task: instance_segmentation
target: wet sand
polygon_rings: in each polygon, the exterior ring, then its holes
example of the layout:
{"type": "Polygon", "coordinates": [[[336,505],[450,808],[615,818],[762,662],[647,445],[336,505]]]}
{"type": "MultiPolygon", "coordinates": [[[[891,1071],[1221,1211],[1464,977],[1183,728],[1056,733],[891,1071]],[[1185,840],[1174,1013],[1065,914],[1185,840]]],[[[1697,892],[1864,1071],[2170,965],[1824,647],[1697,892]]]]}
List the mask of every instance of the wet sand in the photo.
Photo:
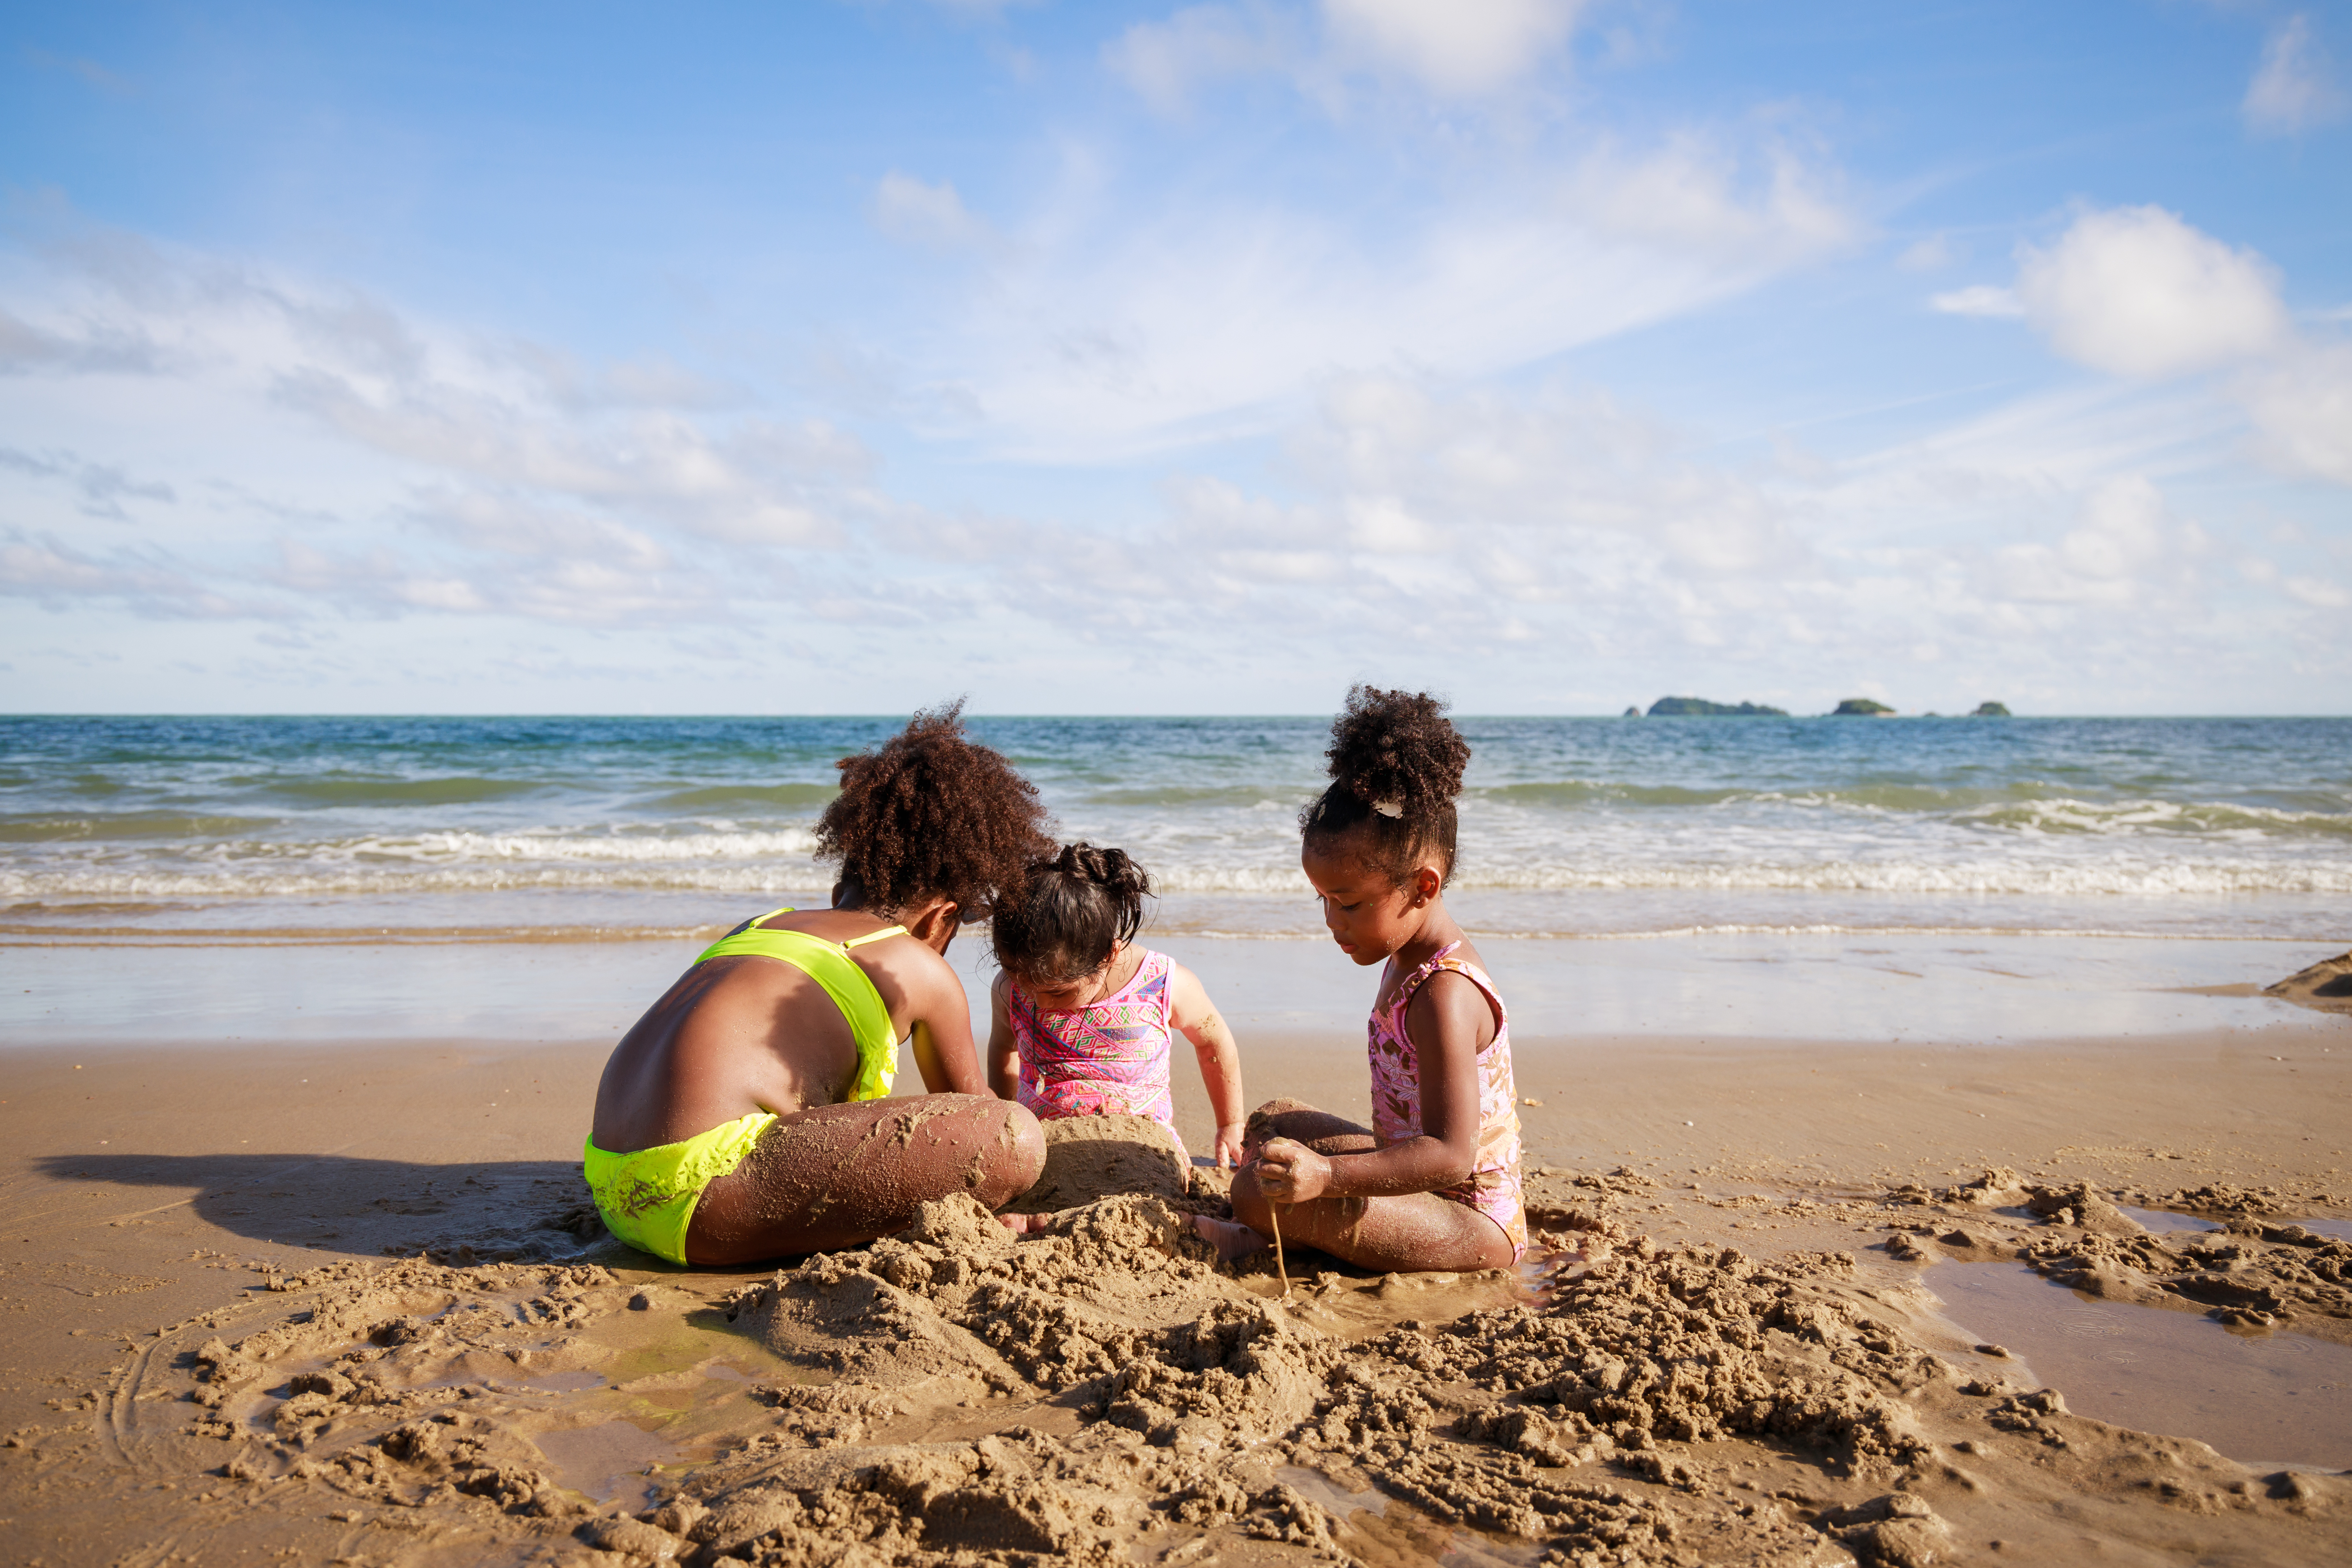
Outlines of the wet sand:
{"type": "MultiPolygon", "coordinates": [[[[1413,1563],[1461,1551],[1509,1563],[1902,1563],[1984,1558],[2333,1563],[2352,1553],[2352,1493],[2325,1418],[2269,1422],[2270,1452],[2221,1455],[2196,1440],[2210,1385],[2133,1405],[2129,1426],[2106,1421],[2112,1370],[1995,1341],[1969,1318],[1971,1269],[2026,1270],[2058,1305],[2161,1322],[2147,1354],[2196,1356],[2199,1332],[2329,1353],[2352,1344],[2352,1247],[2291,1222],[2352,1215],[2352,1020],[2279,1012],[2276,1025],[1988,1046],[1636,1034],[1516,1041],[1539,1250],[1514,1277],[1365,1277],[1293,1252],[1294,1295],[1278,1300],[1269,1257],[1220,1270],[1180,1221],[1215,1195],[1105,1199],[1021,1241],[949,1204],[909,1237],[772,1269],[680,1272],[626,1251],[584,1221],[575,1160],[605,1041],[13,1048],[0,1095],[1,1533],[13,1562],[294,1557],[376,1562],[943,1562],[947,1559],[1413,1563]],[[2198,1213],[2220,1229],[2149,1232],[2121,1207],[2198,1213]]],[[[1244,1037],[1252,1099],[1289,1093],[1360,1114],[1365,1076],[1353,1031],[1259,1027],[1244,1037]]],[[[2326,1366],[2244,1388],[2274,1407],[2345,1402],[2326,1366]]],[[[1196,1150],[1209,1145],[1199,1087],[1180,1075],[1180,1126],[1196,1150]]]]}

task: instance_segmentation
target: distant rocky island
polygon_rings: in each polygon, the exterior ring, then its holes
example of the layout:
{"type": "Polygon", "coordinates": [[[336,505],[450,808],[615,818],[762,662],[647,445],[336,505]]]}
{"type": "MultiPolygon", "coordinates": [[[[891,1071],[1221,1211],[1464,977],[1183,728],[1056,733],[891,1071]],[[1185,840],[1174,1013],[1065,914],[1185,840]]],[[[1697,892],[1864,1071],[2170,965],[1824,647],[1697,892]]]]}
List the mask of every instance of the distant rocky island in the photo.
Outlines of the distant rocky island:
{"type": "Polygon", "coordinates": [[[1648,717],[1677,717],[1698,716],[1711,717],[1789,716],[1785,710],[1745,701],[1736,704],[1726,704],[1691,697],[1665,697],[1655,701],[1648,710],[1648,717]]]}
{"type": "MultiPolygon", "coordinates": [[[[1747,701],[1732,704],[1692,697],[1673,696],[1659,699],[1647,710],[1647,717],[1790,717],[1785,709],[1747,701]]],[[[1842,699],[1829,717],[1889,717],[1897,715],[1898,710],[1866,697],[1842,699]]],[[[1980,718],[2008,718],[2013,715],[2002,702],[1989,700],[1981,703],[1968,716],[1980,718]]],[[[1625,718],[1643,718],[1643,709],[1630,705],[1622,713],[1625,718]]],[[[1932,718],[1939,716],[1931,711],[1923,716],[1932,718]]]]}

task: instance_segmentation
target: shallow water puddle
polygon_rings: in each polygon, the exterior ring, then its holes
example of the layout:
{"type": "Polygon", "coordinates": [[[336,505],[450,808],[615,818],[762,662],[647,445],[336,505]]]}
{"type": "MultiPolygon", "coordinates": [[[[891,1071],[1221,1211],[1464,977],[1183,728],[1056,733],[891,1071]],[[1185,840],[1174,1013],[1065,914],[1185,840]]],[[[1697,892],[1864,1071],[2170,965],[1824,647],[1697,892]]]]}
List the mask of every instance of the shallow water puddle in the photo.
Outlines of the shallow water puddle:
{"type": "MultiPolygon", "coordinates": [[[[2151,1233],[2159,1234],[2183,1231],[2213,1232],[2227,1228],[2221,1222],[2185,1214],[2122,1205],[2119,1210],[2151,1233]]],[[[2262,1218],[2264,1226],[2281,1229],[2296,1226],[2309,1232],[2336,1239],[2352,1240],[2352,1219],[2289,1217],[2273,1215],[2262,1218]]]]}
{"type": "Polygon", "coordinates": [[[532,1435],[531,1441],[558,1470],[564,1486],[604,1503],[621,1499],[625,1511],[635,1512],[648,1506],[656,1486],[649,1471],[679,1459],[677,1447],[627,1420],[614,1419],[588,1426],[546,1431],[532,1435]]]}
{"type": "Polygon", "coordinates": [[[1347,1492],[1321,1471],[1297,1466],[1285,1466],[1276,1468],[1276,1479],[1289,1485],[1336,1520],[1345,1522],[1356,1510],[1367,1510],[1377,1516],[1384,1514],[1390,1500],[1376,1490],[1347,1492]]]}
{"type": "Polygon", "coordinates": [[[607,1386],[607,1380],[601,1373],[583,1369],[545,1372],[524,1379],[516,1386],[532,1391],[560,1394],[581,1393],[607,1386]]]}
{"type": "Polygon", "coordinates": [[[2241,1462],[2352,1468],[2352,1350],[2286,1331],[2250,1338],[2186,1312],[2103,1300],[2047,1281],[2021,1264],[1943,1263],[1930,1270],[1925,1283],[1946,1305],[1947,1315],[1978,1339],[2001,1343],[2032,1368],[2032,1376],[2060,1391],[2076,1414],[2145,1431],[2194,1438],[2241,1462]]]}

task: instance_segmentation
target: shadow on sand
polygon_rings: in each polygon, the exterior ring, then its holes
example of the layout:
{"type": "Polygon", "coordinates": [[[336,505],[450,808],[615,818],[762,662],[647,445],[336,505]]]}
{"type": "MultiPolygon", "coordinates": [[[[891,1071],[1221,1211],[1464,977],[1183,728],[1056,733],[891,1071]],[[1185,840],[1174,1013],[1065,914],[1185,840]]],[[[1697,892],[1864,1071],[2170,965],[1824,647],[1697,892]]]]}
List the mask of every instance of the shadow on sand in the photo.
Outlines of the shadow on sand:
{"type": "Polygon", "coordinates": [[[475,1162],[443,1165],[333,1155],[251,1152],[180,1156],[100,1153],[52,1154],[36,1163],[42,1174],[61,1184],[89,1183],[155,1189],[155,1205],[113,1219],[112,1225],[153,1218],[184,1204],[205,1221],[238,1237],[268,1245],[379,1256],[428,1253],[444,1262],[581,1260],[639,1268],[668,1267],[609,1237],[594,1212],[577,1163],[556,1161],[475,1162]]]}

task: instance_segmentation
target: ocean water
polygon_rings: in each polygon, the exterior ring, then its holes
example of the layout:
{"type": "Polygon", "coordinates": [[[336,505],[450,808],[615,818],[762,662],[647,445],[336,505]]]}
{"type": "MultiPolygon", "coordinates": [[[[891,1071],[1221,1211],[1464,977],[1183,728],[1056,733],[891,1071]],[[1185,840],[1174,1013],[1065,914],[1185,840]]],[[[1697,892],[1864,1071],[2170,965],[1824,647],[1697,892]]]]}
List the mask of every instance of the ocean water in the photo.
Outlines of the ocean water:
{"type": "MultiPolygon", "coordinates": [[[[1939,931],[2340,941],[2352,915],[2352,719],[1469,719],[1458,720],[1475,751],[1462,808],[1462,856],[1451,903],[1478,933],[1591,938],[1665,933],[1939,931]]],[[[0,941],[183,943],[675,937],[732,921],[761,906],[820,899],[831,875],[811,858],[813,823],[832,792],[835,759],[883,739],[898,719],[14,718],[0,725],[0,941]]],[[[1328,719],[979,718],[971,727],[1034,780],[1065,836],[1126,847],[1159,879],[1162,932],[1203,937],[1320,934],[1297,862],[1296,813],[1320,788],[1328,719]]]]}

